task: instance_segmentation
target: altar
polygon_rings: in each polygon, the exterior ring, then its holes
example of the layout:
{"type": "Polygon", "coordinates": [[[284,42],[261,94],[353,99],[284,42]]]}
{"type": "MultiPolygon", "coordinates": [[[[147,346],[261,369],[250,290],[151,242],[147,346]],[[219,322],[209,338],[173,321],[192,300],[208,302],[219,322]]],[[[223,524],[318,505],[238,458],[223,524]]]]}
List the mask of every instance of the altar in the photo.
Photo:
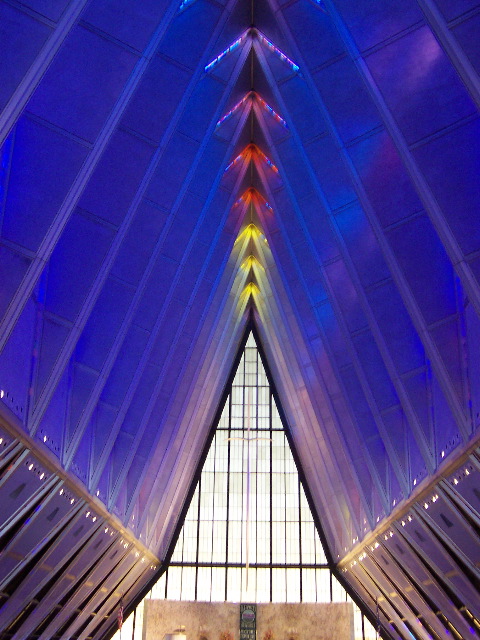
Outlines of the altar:
{"type": "Polygon", "coordinates": [[[183,640],[245,640],[247,634],[251,640],[354,640],[354,624],[353,605],[349,603],[265,603],[251,605],[223,602],[219,603],[158,600],[147,600],[145,602],[143,634],[143,640],[162,640],[170,634],[174,634],[183,640]]]}

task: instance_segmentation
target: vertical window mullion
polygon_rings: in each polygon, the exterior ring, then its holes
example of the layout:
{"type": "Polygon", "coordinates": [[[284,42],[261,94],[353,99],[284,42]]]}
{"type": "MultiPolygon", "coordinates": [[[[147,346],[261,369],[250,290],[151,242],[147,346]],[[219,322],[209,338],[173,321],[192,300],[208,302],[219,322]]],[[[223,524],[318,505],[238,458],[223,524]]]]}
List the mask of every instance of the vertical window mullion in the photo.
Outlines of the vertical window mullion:
{"type": "Polygon", "coordinates": [[[201,474],[200,476],[198,486],[198,494],[197,517],[197,521],[196,544],[196,560],[195,583],[195,599],[197,599],[198,591],[198,568],[199,556],[200,522],[201,498],[202,494],[201,493],[201,474]]]}
{"type": "Polygon", "coordinates": [[[232,391],[231,389],[228,400],[229,404],[228,429],[227,434],[228,438],[227,443],[227,482],[226,521],[226,549],[225,560],[226,564],[225,577],[225,598],[227,598],[228,593],[227,589],[228,585],[228,572],[229,550],[228,542],[229,538],[230,507],[230,468],[231,446],[231,441],[230,439],[232,435],[231,423],[232,419],[232,391]]]}
{"type": "Polygon", "coordinates": [[[270,388],[269,399],[269,415],[270,451],[269,462],[270,466],[269,470],[270,508],[269,516],[270,534],[269,536],[270,540],[270,601],[273,601],[273,572],[272,570],[273,554],[272,542],[273,538],[273,481],[272,483],[273,475],[273,436],[272,413],[272,394],[270,388]]]}
{"type": "Polygon", "coordinates": [[[297,479],[298,493],[298,524],[299,546],[299,555],[300,577],[300,602],[304,601],[303,600],[303,569],[302,541],[301,508],[301,492],[300,479],[298,475],[297,479]]]}

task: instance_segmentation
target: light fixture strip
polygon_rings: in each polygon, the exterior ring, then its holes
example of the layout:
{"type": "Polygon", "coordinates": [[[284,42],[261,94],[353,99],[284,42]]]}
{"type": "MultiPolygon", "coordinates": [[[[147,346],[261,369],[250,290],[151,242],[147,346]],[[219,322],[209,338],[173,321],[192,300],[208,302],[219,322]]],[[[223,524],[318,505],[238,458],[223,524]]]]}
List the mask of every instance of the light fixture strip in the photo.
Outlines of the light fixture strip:
{"type": "Polygon", "coordinates": [[[285,54],[277,47],[263,34],[257,29],[254,29],[255,32],[261,43],[265,45],[270,50],[283,62],[289,65],[294,72],[299,72],[300,67],[295,63],[285,54]]]}
{"type": "Polygon", "coordinates": [[[226,113],[216,124],[216,127],[218,127],[224,122],[232,116],[252,95],[252,92],[248,92],[245,96],[226,113]]]}
{"type": "Polygon", "coordinates": [[[250,33],[251,29],[247,29],[243,34],[228,47],[223,51],[207,65],[204,67],[205,72],[209,72],[213,68],[224,58],[233,51],[239,47],[241,43],[245,40],[250,33]]]}

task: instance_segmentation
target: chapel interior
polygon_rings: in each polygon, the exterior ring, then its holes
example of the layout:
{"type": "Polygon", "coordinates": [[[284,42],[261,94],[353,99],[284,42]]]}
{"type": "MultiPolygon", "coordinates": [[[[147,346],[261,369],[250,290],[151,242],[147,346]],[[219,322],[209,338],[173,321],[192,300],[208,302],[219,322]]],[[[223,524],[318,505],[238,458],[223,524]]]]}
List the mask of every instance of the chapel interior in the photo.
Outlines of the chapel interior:
{"type": "Polygon", "coordinates": [[[257,640],[340,640],[335,623],[344,613],[350,640],[463,640],[480,637],[480,3],[476,0],[0,0],[0,640],[147,640],[147,615],[154,630],[166,606],[212,606],[192,632],[180,613],[168,629],[185,625],[186,640],[245,640],[230,623],[245,602],[258,607],[257,640]]]}

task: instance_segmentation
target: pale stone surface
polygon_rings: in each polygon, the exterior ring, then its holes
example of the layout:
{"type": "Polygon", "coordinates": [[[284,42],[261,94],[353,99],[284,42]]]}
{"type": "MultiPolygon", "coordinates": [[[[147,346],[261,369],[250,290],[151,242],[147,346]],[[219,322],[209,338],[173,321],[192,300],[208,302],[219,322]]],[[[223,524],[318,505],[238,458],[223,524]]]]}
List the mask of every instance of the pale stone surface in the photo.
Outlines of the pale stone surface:
{"type": "MultiPolygon", "coordinates": [[[[353,607],[351,603],[303,604],[268,603],[257,605],[257,640],[354,640],[353,614],[353,607]]],[[[186,640],[228,640],[228,633],[231,640],[239,640],[239,621],[240,613],[239,604],[224,603],[183,602],[163,600],[145,600],[143,640],[163,640],[165,634],[170,634],[183,627],[185,628],[186,640]]]]}

